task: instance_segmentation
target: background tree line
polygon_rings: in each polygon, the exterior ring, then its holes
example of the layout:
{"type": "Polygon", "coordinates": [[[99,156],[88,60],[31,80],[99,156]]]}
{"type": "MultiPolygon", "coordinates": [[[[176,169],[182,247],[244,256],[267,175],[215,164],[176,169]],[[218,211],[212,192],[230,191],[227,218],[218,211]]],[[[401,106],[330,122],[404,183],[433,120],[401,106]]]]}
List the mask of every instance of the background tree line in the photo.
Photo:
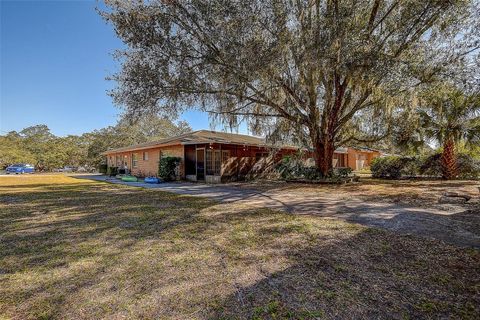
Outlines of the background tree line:
{"type": "Polygon", "coordinates": [[[96,168],[105,160],[101,153],[111,148],[116,148],[150,141],[189,132],[191,128],[187,122],[182,121],[175,123],[167,119],[152,115],[145,115],[133,122],[128,117],[122,117],[116,125],[104,128],[80,135],[69,135],[65,137],[54,136],[46,125],[37,125],[26,128],[18,132],[13,130],[5,135],[0,136],[0,170],[13,163],[27,163],[35,165],[37,170],[51,170],[68,166],[96,168]]]}

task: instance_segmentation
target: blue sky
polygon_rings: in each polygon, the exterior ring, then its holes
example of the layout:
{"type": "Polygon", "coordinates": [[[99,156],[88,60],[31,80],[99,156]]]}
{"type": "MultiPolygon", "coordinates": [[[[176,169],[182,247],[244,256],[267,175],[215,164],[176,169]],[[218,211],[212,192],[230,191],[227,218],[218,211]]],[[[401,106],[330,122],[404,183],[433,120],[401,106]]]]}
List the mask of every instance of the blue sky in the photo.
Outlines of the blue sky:
{"type": "MultiPolygon", "coordinates": [[[[115,72],[120,67],[111,56],[114,50],[122,47],[122,43],[116,36],[111,26],[106,24],[94,9],[99,4],[95,1],[0,1],[0,134],[37,124],[47,124],[55,135],[79,134],[115,124],[120,110],[113,105],[110,97],[105,93],[115,85],[112,81],[106,81],[105,77],[115,72]]],[[[210,129],[207,115],[197,111],[191,111],[181,116],[195,129],[210,129]]],[[[244,127],[240,132],[246,132],[244,127]]]]}

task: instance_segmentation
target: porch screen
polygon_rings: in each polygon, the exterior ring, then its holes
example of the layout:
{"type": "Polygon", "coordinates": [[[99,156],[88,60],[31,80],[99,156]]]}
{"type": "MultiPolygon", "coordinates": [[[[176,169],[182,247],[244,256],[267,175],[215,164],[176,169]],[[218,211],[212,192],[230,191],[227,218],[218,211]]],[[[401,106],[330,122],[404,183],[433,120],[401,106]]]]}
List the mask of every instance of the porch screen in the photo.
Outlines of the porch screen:
{"type": "Polygon", "coordinates": [[[205,158],[206,166],[206,174],[209,175],[213,175],[214,173],[213,153],[212,151],[213,150],[206,150],[206,160],[205,158]]]}
{"type": "Polygon", "coordinates": [[[221,151],[219,150],[206,150],[206,174],[209,175],[221,175],[221,161],[222,163],[221,155],[221,151]]]}
{"type": "Polygon", "coordinates": [[[214,150],[214,174],[216,175],[220,175],[221,173],[221,152],[220,150],[216,150],[215,152],[214,150]]]}

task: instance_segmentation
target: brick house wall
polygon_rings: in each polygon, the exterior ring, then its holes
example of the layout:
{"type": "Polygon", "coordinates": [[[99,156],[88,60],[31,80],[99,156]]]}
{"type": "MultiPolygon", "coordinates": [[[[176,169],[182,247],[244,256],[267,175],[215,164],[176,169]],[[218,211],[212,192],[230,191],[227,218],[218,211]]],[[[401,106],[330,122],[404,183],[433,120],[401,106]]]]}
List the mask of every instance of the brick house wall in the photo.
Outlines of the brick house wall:
{"type": "Polygon", "coordinates": [[[137,163],[136,167],[131,167],[131,171],[133,175],[142,176],[156,176],[158,173],[158,167],[160,152],[160,148],[150,148],[152,149],[138,150],[131,153],[137,155],[137,163]]]}
{"type": "Polygon", "coordinates": [[[364,160],[364,167],[368,167],[370,166],[373,159],[380,156],[380,152],[376,151],[364,151],[352,148],[348,148],[348,154],[347,158],[348,166],[354,170],[356,170],[357,166],[357,160],[364,160]]]}
{"type": "MultiPolygon", "coordinates": [[[[222,180],[233,180],[241,178],[247,175],[260,158],[264,158],[271,150],[263,147],[248,146],[225,144],[208,144],[186,145],[177,144],[173,145],[123,152],[112,153],[107,155],[107,162],[109,166],[115,166],[122,167],[124,162],[133,175],[144,177],[147,176],[157,176],[160,157],[165,156],[172,156],[181,158],[178,179],[185,179],[185,149],[194,155],[196,147],[212,150],[220,150],[222,155],[221,172],[222,180]],[[136,165],[134,168],[132,160],[134,155],[136,155],[136,165]]],[[[357,149],[349,147],[346,153],[335,154],[334,157],[337,161],[337,167],[347,166],[355,170],[357,169],[357,160],[363,161],[363,167],[369,167],[373,159],[380,156],[380,152],[357,149]]],[[[280,149],[276,153],[273,161],[278,161],[284,156],[296,153],[298,151],[291,149],[280,149]]],[[[189,170],[195,175],[195,169],[190,168],[193,164],[190,164],[189,170]]],[[[305,157],[314,157],[310,151],[305,157]]]]}
{"type": "Polygon", "coordinates": [[[152,148],[127,152],[112,153],[107,156],[107,162],[108,166],[116,166],[121,167],[125,161],[126,165],[133,175],[145,177],[146,176],[158,176],[158,169],[159,161],[161,156],[173,156],[182,158],[180,165],[179,172],[179,178],[184,178],[184,149],[183,145],[175,145],[172,146],[152,148]],[[133,161],[132,161],[134,154],[137,157],[136,166],[133,166],[133,161]],[[120,159],[120,162],[116,161],[120,159]]]}

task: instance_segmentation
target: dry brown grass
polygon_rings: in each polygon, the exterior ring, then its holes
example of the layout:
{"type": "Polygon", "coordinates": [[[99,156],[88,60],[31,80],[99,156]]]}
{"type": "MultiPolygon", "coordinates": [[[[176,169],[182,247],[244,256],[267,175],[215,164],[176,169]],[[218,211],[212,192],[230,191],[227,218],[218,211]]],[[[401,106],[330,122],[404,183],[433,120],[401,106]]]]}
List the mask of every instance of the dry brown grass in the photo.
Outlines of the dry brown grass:
{"type": "Polygon", "coordinates": [[[456,248],[436,241],[410,236],[402,236],[341,221],[310,216],[299,216],[262,209],[250,209],[247,204],[218,204],[205,199],[175,195],[159,191],[92,182],[57,175],[48,176],[0,177],[0,318],[29,319],[117,319],[121,318],[222,319],[409,318],[478,318],[480,314],[480,254],[477,250],[456,248]]]}
{"type": "Polygon", "coordinates": [[[478,204],[480,181],[468,180],[454,180],[450,181],[438,180],[390,180],[366,178],[361,178],[360,182],[338,185],[312,184],[290,183],[278,181],[262,181],[262,180],[245,183],[231,183],[239,187],[256,189],[264,191],[278,190],[283,191],[289,190],[299,193],[320,193],[324,192],[360,198],[366,201],[384,201],[415,205],[418,206],[428,206],[438,203],[438,199],[447,191],[453,191],[472,196],[474,198],[472,202],[478,204]]]}

